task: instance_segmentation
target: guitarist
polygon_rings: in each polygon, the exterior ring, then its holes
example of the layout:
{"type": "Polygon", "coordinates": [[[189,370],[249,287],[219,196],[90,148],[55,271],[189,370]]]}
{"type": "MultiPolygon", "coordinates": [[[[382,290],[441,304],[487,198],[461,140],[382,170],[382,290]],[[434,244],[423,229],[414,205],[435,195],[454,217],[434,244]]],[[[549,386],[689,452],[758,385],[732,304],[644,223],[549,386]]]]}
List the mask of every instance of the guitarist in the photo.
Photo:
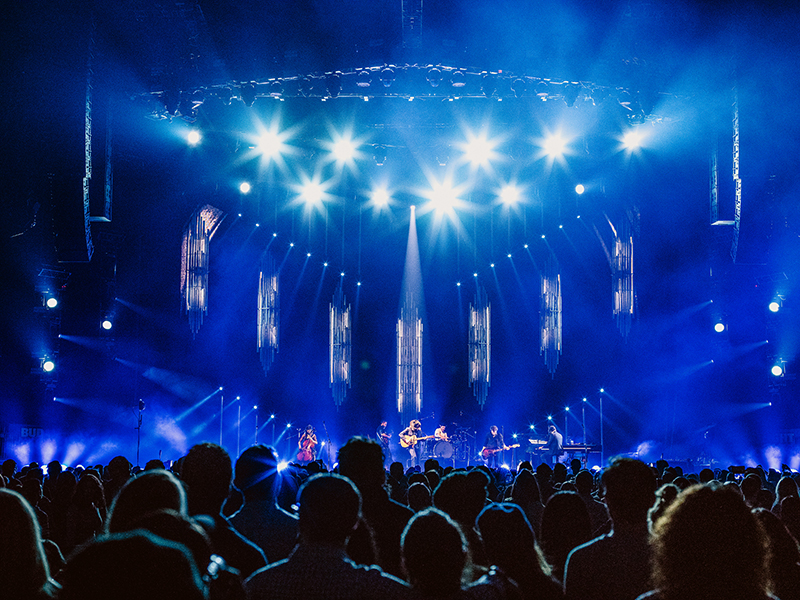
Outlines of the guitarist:
{"type": "Polygon", "coordinates": [[[507,450],[511,447],[505,445],[503,435],[499,431],[497,426],[492,425],[485,439],[481,454],[484,455],[484,450],[489,450],[489,456],[485,458],[486,465],[491,468],[497,468],[498,464],[498,456],[502,450],[507,450]]]}
{"type": "Polygon", "coordinates": [[[409,426],[399,433],[399,437],[405,442],[410,444],[408,448],[413,466],[418,467],[419,465],[419,453],[416,448],[417,438],[424,437],[421,426],[421,422],[415,419],[410,422],[409,426]]]}
{"type": "Polygon", "coordinates": [[[388,423],[385,419],[380,424],[376,431],[376,437],[382,448],[384,459],[384,465],[389,465],[393,462],[392,453],[389,445],[389,441],[392,434],[387,431],[388,423]]]}

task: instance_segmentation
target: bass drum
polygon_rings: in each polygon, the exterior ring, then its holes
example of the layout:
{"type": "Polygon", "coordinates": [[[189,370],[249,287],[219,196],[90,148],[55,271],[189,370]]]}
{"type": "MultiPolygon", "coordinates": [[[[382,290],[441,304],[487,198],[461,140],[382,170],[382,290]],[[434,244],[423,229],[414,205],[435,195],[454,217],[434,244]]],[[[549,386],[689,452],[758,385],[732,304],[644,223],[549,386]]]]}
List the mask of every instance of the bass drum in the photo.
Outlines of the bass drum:
{"type": "Polygon", "coordinates": [[[452,444],[448,442],[444,441],[439,441],[434,448],[434,457],[436,458],[451,459],[454,453],[454,448],[452,444]]]}

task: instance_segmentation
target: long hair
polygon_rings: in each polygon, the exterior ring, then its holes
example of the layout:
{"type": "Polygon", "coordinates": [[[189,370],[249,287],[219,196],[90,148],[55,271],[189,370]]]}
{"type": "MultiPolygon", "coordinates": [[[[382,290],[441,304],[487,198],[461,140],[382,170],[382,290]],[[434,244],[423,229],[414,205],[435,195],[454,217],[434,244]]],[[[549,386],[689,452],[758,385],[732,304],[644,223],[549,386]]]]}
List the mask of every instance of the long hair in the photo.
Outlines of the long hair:
{"type": "Polygon", "coordinates": [[[765,598],[767,588],[767,540],[763,529],[740,496],[724,487],[711,485],[697,485],[681,493],[656,525],[653,538],[654,558],[653,581],[663,600],[694,598],[714,599],[765,598]]]}
{"type": "Polygon", "coordinates": [[[29,503],[19,493],[0,487],[0,568],[0,589],[6,598],[45,597],[54,594],[58,587],[50,578],[50,573],[43,546],[38,521],[29,503]]]}

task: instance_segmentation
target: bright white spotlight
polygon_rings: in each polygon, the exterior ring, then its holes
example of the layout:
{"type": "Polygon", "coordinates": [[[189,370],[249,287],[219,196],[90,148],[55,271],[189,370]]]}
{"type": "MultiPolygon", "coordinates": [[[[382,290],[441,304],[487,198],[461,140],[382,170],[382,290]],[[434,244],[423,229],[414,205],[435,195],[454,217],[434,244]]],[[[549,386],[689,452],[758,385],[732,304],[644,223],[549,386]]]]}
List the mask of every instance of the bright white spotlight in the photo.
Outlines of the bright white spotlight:
{"type": "Polygon", "coordinates": [[[191,130],[187,135],[187,143],[191,146],[197,146],[200,142],[202,138],[201,134],[196,130],[191,130]]]}
{"type": "Polygon", "coordinates": [[[640,148],[644,139],[643,133],[637,129],[631,129],[624,134],[621,141],[624,148],[630,151],[636,150],[640,148]]]}
{"type": "Polygon", "coordinates": [[[482,166],[488,164],[493,154],[494,144],[483,136],[472,138],[464,145],[465,158],[474,166],[482,166]]]}
{"type": "Polygon", "coordinates": [[[502,188],[499,195],[500,199],[503,204],[507,206],[511,206],[515,204],[519,201],[520,197],[520,193],[519,189],[515,186],[511,185],[507,185],[502,188]]]}
{"type": "Polygon", "coordinates": [[[54,361],[50,359],[46,359],[42,364],[42,368],[44,372],[50,373],[51,372],[55,369],[55,365],[54,361]]]}
{"type": "Polygon", "coordinates": [[[280,461],[277,465],[277,467],[278,471],[282,471],[288,467],[289,465],[290,464],[286,461],[280,461]]]}
{"type": "Polygon", "coordinates": [[[783,368],[781,364],[776,364],[772,366],[771,371],[772,375],[776,377],[780,377],[784,374],[783,368]]]}
{"type": "Polygon", "coordinates": [[[324,194],[323,188],[318,182],[310,181],[302,186],[301,191],[301,196],[307,203],[316,205],[320,203],[324,194]]]}
{"type": "Polygon", "coordinates": [[[769,303],[768,307],[771,313],[776,313],[779,311],[781,307],[779,302],[774,300],[773,301],[769,303]]]}
{"type": "Polygon", "coordinates": [[[259,136],[257,146],[258,150],[266,157],[274,157],[280,154],[284,147],[283,141],[279,135],[271,131],[265,131],[259,136]]]}
{"type": "Polygon", "coordinates": [[[46,302],[46,306],[51,309],[56,307],[58,306],[58,302],[57,298],[51,296],[51,297],[47,298],[46,302]]]}
{"type": "Polygon", "coordinates": [[[717,322],[714,326],[714,328],[715,332],[720,333],[724,332],[725,331],[725,327],[724,323],[720,322],[717,322]]]}
{"type": "Polygon", "coordinates": [[[452,212],[458,201],[457,195],[454,189],[447,183],[442,184],[435,184],[430,194],[430,201],[431,207],[435,209],[439,212],[452,212]]]}
{"type": "Polygon", "coordinates": [[[565,153],[567,146],[567,142],[560,134],[556,133],[551,135],[544,140],[542,147],[546,155],[552,158],[560,158],[565,153]]]}
{"type": "Polygon", "coordinates": [[[113,323],[108,319],[104,319],[101,324],[102,328],[105,330],[111,330],[113,326],[113,323]]]}
{"type": "Polygon", "coordinates": [[[240,184],[239,189],[243,194],[247,194],[252,190],[251,185],[250,183],[245,181],[240,184]]]}
{"type": "Polygon", "coordinates": [[[575,192],[579,195],[582,195],[585,191],[585,186],[582,184],[577,184],[575,188],[575,192]]]}
{"type": "Polygon", "coordinates": [[[376,188],[372,193],[371,198],[374,206],[382,208],[388,206],[390,201],[390,197],[386,189],[382,188],[376,188]]]}
{"type": "Polygon", "coordinates": [[[346,138],[342,138],[334,143],[332,148],[332,152],[335,158],[339,162],[348,162],[352,160],[355,154],[356,147],[351,140],[346,138]]]}

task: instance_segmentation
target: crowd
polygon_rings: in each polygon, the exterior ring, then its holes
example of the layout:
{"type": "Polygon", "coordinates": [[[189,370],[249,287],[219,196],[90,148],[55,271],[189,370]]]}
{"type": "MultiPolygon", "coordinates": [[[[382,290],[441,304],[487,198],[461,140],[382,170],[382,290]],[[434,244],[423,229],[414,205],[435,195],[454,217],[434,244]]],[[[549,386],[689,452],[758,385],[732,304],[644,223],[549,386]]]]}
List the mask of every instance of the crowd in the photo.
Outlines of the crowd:
{"type": "Polygon", "coordinates": [[[223,600],[314,599],[575,600],[800,599],[800,497],[797,473],[758,468],[686,472],[661,460],[652,466],[630,457],[615,457],[602,472],[582,470],[580,461],[553,467],[522,462],[513,473],[484,467],[442,468],[434,459],[407,471],[397,462],[386,471],[380,443],[355,436],[341,448],[332,472],[320,460],[279,470],[274,449],[263,445],[249,447],[233,462],[224,448],[212,443],[198,444],[168,469],[159,461],[149,461],[144,469],[133,468],[124,456],[87,468],[3,462],[0,472],[0,598],[11,600],[192,599],[223,600]]]}

